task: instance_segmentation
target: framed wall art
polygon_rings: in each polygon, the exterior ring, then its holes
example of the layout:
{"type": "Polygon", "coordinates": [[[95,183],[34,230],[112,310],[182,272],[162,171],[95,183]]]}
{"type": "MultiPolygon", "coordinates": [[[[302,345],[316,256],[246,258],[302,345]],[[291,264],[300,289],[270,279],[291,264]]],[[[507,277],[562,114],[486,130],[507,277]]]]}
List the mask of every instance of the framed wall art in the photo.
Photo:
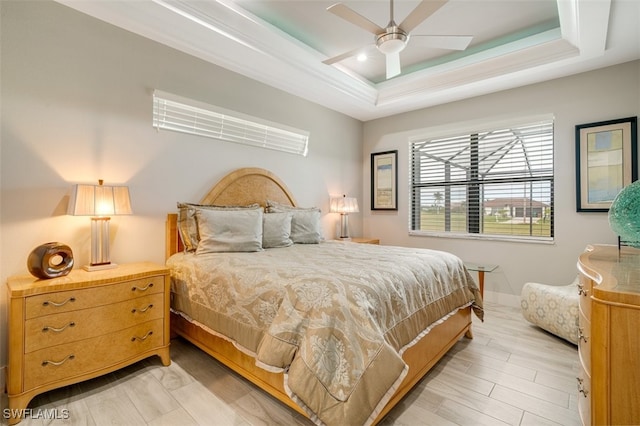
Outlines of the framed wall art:
{"type": "Polygon", "coordinates": [[[613,200],[620,190],[637,179],[637,116],[620,119],[584,124],[575,126],[576,162],[576,200],[578,212],[607,212],[613,200]]]}
{"type": "Polygon", "coordinates": [[[371,154],[371,210],[397,210],[397,178],[398,174],[397,169],[397,162],[398,150],[390,151],[371,154]]]}

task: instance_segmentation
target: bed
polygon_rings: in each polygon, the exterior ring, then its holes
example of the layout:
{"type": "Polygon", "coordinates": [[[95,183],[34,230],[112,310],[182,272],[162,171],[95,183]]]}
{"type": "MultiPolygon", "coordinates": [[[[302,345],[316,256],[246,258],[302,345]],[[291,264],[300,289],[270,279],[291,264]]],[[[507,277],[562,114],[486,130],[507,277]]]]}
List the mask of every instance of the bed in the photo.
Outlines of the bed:
{"type": "Polygon", "coordinates": [[[284,183],[270,171],[257,168],[243,168],[230,173],[219,182],[195,205],[181,205],[180,212],[167,214],[166,255],[172,278],[171,333],[183,337],[279,400],[319,424],[377,424],[462,336],[471,337],[472,312],[483,319],[482,300],[479,290],[460,259],[448,253],[429,250],[328,241],[306,241],[307,234],[300,234],[300,224],[319,213],[317,209],[299,207],[284,183]],[[220,241],[207,245],[212,241],[210,224],[233,218],[233,224],[248,220],[254,223],[256,213],[264,227],[265,248],[234,250],[219,249],[220,241]],[[268,246],[266,242],[273,229],[266,221],[289,222],[292,244],[268,246]],[[187,211],[196,216],[200,241],[195,244],[185,221],[187,211]]]}

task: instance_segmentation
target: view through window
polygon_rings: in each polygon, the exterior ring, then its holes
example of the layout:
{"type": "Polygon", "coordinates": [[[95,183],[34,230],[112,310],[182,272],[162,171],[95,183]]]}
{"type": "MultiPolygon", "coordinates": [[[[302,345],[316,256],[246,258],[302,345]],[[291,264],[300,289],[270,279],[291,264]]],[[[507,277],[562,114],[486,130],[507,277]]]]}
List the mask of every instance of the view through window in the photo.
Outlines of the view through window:
{"type": "Polygon", "coordinates": [[[545,120],[517,126],[501,126],[490,131],[472,132],[441,138],[415,140],[411,142],[411,233],[467,234],[478,236],[500,236],[507,238],[552,239],[554,234],[553,195],[553,120],[545,120]]]}

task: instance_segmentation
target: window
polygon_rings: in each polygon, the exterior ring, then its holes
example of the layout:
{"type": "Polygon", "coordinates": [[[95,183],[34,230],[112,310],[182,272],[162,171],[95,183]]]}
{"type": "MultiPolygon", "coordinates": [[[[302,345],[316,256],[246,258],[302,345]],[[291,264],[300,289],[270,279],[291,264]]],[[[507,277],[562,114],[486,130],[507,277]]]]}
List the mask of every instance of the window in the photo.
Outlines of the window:
{"type": "Polygon", "coordinates": [[[199,102],[156,90],[153,95],[153,126],[159,129],[169,130],[227,141],[306,156],[308,148],[309,132],[292,128],[282,124],[274,123],[212,105],[199,102]]]}
{"type": "Polygon", "coordinates": [[[545,119],[522,125],[509,125],[497,126],[491,130],[465,133],[445,137],[416,139],[410,142],[411,158],[411,234],[424,234],[458,235],[470,237],[539,240],[552,240],[554,233],[553,190],[553,119],[545,119]]]}

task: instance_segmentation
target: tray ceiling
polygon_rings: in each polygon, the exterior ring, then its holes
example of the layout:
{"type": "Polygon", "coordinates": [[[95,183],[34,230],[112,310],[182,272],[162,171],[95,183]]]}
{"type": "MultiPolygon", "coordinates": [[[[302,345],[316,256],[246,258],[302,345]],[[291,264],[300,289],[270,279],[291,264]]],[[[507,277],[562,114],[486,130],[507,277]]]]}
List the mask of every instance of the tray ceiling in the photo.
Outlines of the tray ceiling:
{"type": "MultiPolygon", "coordinates": [[[[582,72],[640,58],[640,1],[630,0],[450,0],[412,31],[406,47],[400,54],[403,73],[390,79],[385,79],[385,56],[374,48],[375,35],[326,11],[333,1],[293,0],[175,0],[87,1],[57,0],[63,4],[107,22],[363,121],[582,72]],[[464,52],[430,47],[423,35],[470,35],[474,37],[464,52]],[[326,59],[366,46],[368,59],[361,62],[351,56],[331,65],[323,64],[326,59]]],[[[381,27],[386,27],[390,16],[389,1],[348,0],[342,3],[381,27]]],[[[394,5],[394,21],[400,22],[421,2],[417,0],[395,0],[394,5]]]]}

